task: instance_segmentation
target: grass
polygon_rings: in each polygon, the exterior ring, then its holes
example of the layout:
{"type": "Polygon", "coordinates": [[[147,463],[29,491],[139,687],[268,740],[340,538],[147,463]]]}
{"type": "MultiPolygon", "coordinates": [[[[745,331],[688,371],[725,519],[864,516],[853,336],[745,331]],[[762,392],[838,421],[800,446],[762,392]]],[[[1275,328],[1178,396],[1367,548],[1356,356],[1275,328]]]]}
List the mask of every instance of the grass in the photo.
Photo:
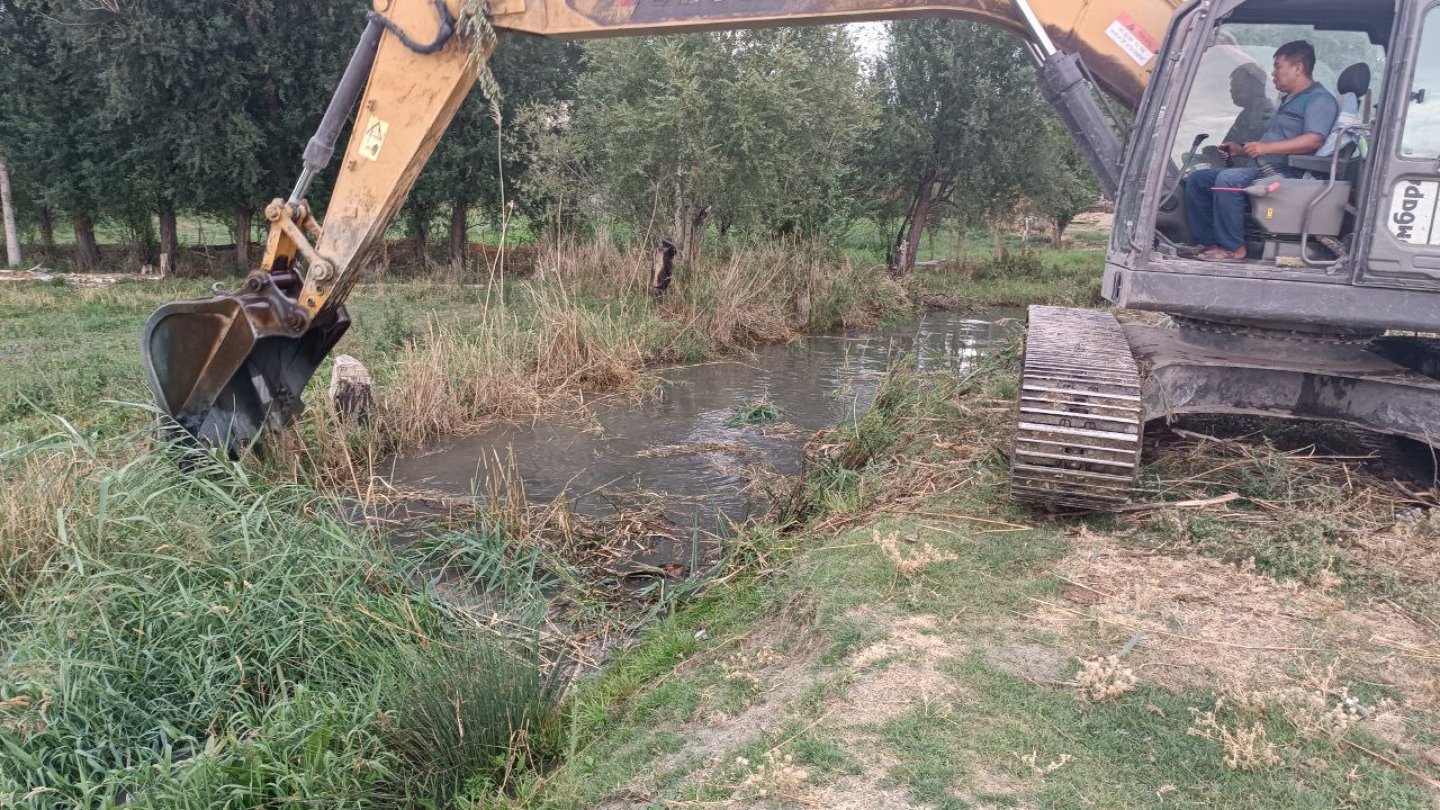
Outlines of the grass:
{"type": "Polygon", "coordinates": [[[49,514],[33,516],[57,542],[31,550],[25,589],[10,588],[0,678],[0,796],[25,806],[248,807],[280,801],[355,807],[426,800],[445,801],[476,777],[501,778],[519,756],[542,756],[553,747],[553,694],[540,672],[532,642],[493,635],[437,593],[414,585],[364,531],[342,521],[340,504],[299,486],[270,483],[225,460],[192,457],[179,466],[164,452],[145,454],[118,468],[99,460],[101,452],[73,434],[4,453],[6,465],[58,453],[95,460],[49,514]]]}
{"type": "MultiPolygon", "coordinates": [[[[390,544],[356,517],[385,501],[342,502],[315,489],[367,495],[381,454],[495,419],[569,408],[594,391],[644,393],[649,367],[889,318],[915,303],[962,307],[1093,301],[1100,254],[1013,245],[1008,265],[979,261],[989,242],[972,235],[971,244],[945,246],[901,288],[875,266],[806,247],[718,254],[678,267],[674,291],[655,302],[645,289],[650,257],[599,241],[537,251],[531,275],[474,267],[465,285],[378,278],[350,300],[356,327],[340,348],[368,363],[380,388],[371,423],[358,431],[315,407],[275,459],[237,465],[207,458],[187,472],[148,448],[145,409],[103,402],[145,402],[132,343],[151,307],[203,287],[183,280],[91,290],[40,285],[0,288],[0,598],[6,607],[0,633],[0,780],[9,803],[60,806],[242,807],[308,802],[351,807],[435,803],[471,809],[581,809],[614,800],[747,806],[856,803],[872,807],[1430,807],[1431,749],[1440,744],[1433,650],[1440,595],[1427,573],[1440,563],[1440,532],[1424,501],[1298,444],[1162,437],[1141,478],[1150,508],[1118,517],[1041,516],[1008,503],[1004,471],[1018,347],[1002,347],[974,370],[893,370],[870,412],[812,440],[807,474],[772,522],[746,526],[715,556],[710,575],[627,590],[605,567],[634,527],[586,524],[497,490],[491,512],[433,516],[390,544]],[[604,636],[635,638],[595,675],[575,680],[559,702],[552,677],[604,636]],[[1160,506],[1231,493],[1241,498],[1206,510],[1160,506]]],[[[771,417],[762,404],[749,404],[743,422],[771,417]]]]}
{"type": "Polygon", "coordinates": [[[1425,807],[1432,803],[1430,750],[1440,743],[1433,649],[1440,594],[1427,572],[1440,562],[1440,531],[1421,500],[1300,444],[1163,436],[1142,477],[1149,507],[1117,518],[1040,515],[1011,505],[1005,493],[1007,438],[1018,348],[1008,345],[965,372],[893,369],[871,411],[812,440],[806,476],[771,522],[743,527],[705,574],[628,591],[605,566],[641,526],[588,525],[497,491],[492,512],[438,515],[388,543],[354,517],[385,502],[342,503],[314,488],[365,494],[379,454],[482,423],[571,407],[592,390],[644,392],[651,364],[698,360],[803,333],[876,322],[917,301],[962,306],[1088,301],[1099,269],[1097,255],[1014,251],[1011,265],[950,262],[924,268],[902,289],[871,264],[808,249],[742,252],[679,265],[673,293],[652,303],[645,288],[649,257],[601,241],[538,252],[533,275],[481,271],[472,287],[379,278],[351,299],[357,326],[341,348],[369,364],[380,391],[370,426],[357,431],[316,407],[276,459],[239,465],[206,458],[188,472],[147,447],[142,408],[94,402],[145,400],[130,342],[152,306],[199,284],[0,288],[0,437],[0,646],[0,777],[8,802],[60,806],[452,805],[464,808],[584,808],[615,801],[684,806],[1047,806],[1425,807]],[[599,672],[571,683],[557,706],[552,677],[606,636],[631,638],[599,672]],[[1235,492],[1241,498],[1207,510],[1160,506],[1235,492]]]}
{"type": "MultiPolygon", "coordinates": [[[[638,390],[649,364],[701,358],[791,336],[826,321],[864,323],[896,310],[894,303],[867,291],[873,275],[814,252],[750,252],[680,266],[681,279],[669,299],[653,305],[644,286],[647,257],[602,244],[565,246],[545,255],[531,277],[493,276],[477,287],[379,280],[351,301],[359,325],[342,346],[374,368],[381,395],[368,426],[356,432],[319,406],[264,464],[193,459],[180,464],[151,446],[136,339],[148,314],[162,301],[204,295],[200,282],[174,281],[93,289],[18,284],[0,289],[0,387],[5,405],[0,417],[0,598],[5,604],[0,672],[0,798],[35,806],[237,807],[312,800],[339,807],[447,802],[459,795],[512,792],[514,774],[535,772],[562,748],[548,666],[542,672],[536,627],[555,600],[565,601],[576,624],[609,619],[569,554],[589,554],[614,538],[561,534],[561,548],[542,548],[533,529],[502,514],[477,516],[468,528],[441,520],[400,551],[390,552],[368,528],[345,521],[357,508],[311,488],[364,494],[379,453],[471,427],[486,419],[539,413],[595,390],[638,390]],[[817,316],[799,315],[788,302],[802,285],[820,304],[817,316]]],[[[630,627],[663,615],[695,584],[682,583],[652,595],[631,595],[630,627]]]]}

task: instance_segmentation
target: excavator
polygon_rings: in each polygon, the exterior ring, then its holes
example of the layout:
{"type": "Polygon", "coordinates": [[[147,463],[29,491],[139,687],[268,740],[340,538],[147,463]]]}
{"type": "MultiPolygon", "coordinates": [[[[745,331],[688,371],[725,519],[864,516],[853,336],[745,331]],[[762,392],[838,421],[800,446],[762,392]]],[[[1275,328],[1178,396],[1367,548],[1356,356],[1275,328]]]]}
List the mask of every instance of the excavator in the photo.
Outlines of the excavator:
{"type": "Polygon", "coordinates": [[[934,17],[970,19],[1013,32],[1033,59],[1040,88],[1115,204],[1115,222],[1106,257],[1101,294],[1117,308],[1165,315],[1122,324],[1111,311],[1032,306],[1025,342],[1011,461],[1011,496],[1047,508],[1110,512],[1127,503],[1138,474],[1145,424],[1187,414],[1240,414],[1331,422],[1440,445],[1440,342],[1422,336],[1440,330],[1440,7],[1429,0],[488,0],[374,0],[368,24],[305,156],[295,189],[266,208],[270,235],[261,264],[237,289],[158,308],[141,340],[147,380],[172,432],[191,442],[238,452],[297,419],[307,383],[351,323],[344,305],[364,258],[382,237],[457,109],[479,78],[497,42],[511,34],[582,38],[934,17]],[[1278,45],[1309,38],[1319,54],[1315,73],[1344,109],[1326,153],[1291,156],[1289,171],[1236,191],[1249,197],[1246,259],[1200,262],[1187,251],[1186,184],[1200,163],[1217,159],[1204,143],[1233,124],[1240,101],[1231,97],[1236,73],[1267,69],[1278,45]],[[355,120],[323,219],[306,202],[311,181],[329,167],[351,114],[355,120]]]}

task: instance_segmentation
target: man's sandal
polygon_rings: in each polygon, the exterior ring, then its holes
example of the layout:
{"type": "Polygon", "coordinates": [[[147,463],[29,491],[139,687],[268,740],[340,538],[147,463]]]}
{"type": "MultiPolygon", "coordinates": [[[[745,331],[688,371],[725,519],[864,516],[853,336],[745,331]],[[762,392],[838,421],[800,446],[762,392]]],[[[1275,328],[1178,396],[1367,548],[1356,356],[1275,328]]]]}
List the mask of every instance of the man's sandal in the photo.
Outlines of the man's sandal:
{"type": "Polygon", "coordinates": [[[1232,262],[1243,261],[1246,257],[1246,252],[1242,249],[1233,252],[1220,248],[1214,248],[1206,251],[1200,254],[1197,258],[1202,261],[1213,262],[1232,262]]]}

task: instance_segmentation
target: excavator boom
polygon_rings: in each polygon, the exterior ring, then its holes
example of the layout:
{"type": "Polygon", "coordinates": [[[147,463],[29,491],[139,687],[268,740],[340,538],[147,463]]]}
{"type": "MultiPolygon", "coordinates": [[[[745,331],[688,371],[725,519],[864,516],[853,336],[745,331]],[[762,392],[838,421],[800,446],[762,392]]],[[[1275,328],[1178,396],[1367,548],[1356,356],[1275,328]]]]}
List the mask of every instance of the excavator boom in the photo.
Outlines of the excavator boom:
{"type": "Polygon", "coordinates": [[[1179,0],[1031,0],[1023,6],[1010,0],[705,0],[495,0],[491,5],[495,28],[551,36],[582,37],[658,34],[697,30],[946,17],[966,19],[1007,29],[1033,44],[1036,36],[1023,8],[1027,6],[1057,50],[1081,55],[1100,87],[1131,108],[1138,104],[1163,35],[1179,0]]]}
{"type": "Polygon", "coordinates": [[[474,0],[375,0],[369,23],[316,136],[307,147],[300,180],[288,199],[276,199],[265,211],[271,228],[264,260],[237,290],[159,308],[141,338],[147,378],[158,404],[185,437],[235,452],[258,441],[264,429],[285,426],[301,413],[303,389],[350,323],[343,305],[365,256],[382,238],[495,45],[486,29],[560,37],[647,35],[702,30],[932,17],[969,19],[1006,28],[1021,37],[1039,65],[1042,88],[1109,189],[1113,190],[1120,142],[1101,115],[1089,79],[1130,110],[1138,104],[1159,51],[1159,40],[1179,0],[780,0],[494,0],[483,8],[474,0]],[[304,196],[312,179],[332,161],[340,132],[353,110],[355,121],[348,147],[340,154],[333,194],[323,221],[311,212],[304,196]],[[484,14],[489,26],[477,23],[475,14],[484,14]]]}

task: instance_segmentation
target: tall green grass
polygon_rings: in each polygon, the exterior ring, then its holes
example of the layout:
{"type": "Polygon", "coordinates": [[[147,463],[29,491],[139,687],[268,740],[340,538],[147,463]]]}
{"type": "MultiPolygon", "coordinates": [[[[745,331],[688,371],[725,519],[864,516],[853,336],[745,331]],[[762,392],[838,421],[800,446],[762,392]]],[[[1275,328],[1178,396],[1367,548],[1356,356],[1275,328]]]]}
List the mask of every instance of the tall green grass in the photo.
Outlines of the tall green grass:
{"type": "MultiPolygon", "coordinates": [[[[46,807],[236,807],[277,806],[370,807],[447,801],[473,779],[500,781],[519,757],[540,756],[552,745],[552,691],[542,677],[533,642],[489,636],[475,617],[404,577],[394,559],[340,517],[336,503],[298,486],[268,482],[227,461],[210,456],[185,458],[184,468],[164,453],[149,453],[117,468],[98,465],[75,481],[71,499],[57,508],[50,526],[54,540],[0,630],[0,805],[46,807]]],[[[34,452],[51,454],[80,441],[73,436],[35,446],[34,452]]]]}

